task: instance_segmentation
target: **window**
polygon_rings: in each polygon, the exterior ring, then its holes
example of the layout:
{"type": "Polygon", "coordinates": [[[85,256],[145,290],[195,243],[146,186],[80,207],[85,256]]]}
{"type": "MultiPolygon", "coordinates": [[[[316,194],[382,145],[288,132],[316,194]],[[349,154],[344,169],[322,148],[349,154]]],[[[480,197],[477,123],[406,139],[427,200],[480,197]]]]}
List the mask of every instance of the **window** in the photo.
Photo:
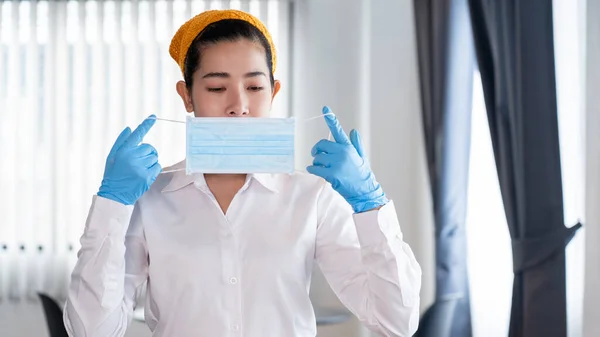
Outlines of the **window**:
{"type": "MultiPolygon", "coordinates": [[[[565,225],[569,227],[574,225],[578,222],[585,224],[585,118],[585,66],[584,57],[585,53],[586,21],[585,0],[572,1],[568,0],[553,0],[555,57],[559,135],[560,139],[561,162],[565,225]]],[[[575,236],[566,249],[566,265],[567,315],[568,337],[583,337],[583,298],[584,294],[585,234],[584,226],[575,236]]]]}
{"type": "MultiPolygon", "coordinates": [[[[231,7],[248,11],[261,19],[271,31],[281,61],[276,76],[287,82],[289,62],[289,1],[281,0],[204,1],[200,0],[125,0],[45,1],[0,1],[0,147],[0,184],[2,188],[0,207],[0,299],[34,298],[36,290],[43,290],[58,298],[64,298],[69,277],[74,264],[89,205],[101,182],[105,158],[116,137],[125,126],[135,127],[143,118],[152,113],[164,118],[183,120],[186,112],[175,90],[175,84],[181,77],[179,69],[168,53],[170,39],[178,27],[193,15],[205,10],[231,7]]],[[[157,148],[163,168],[185,158],[185,130],[181,124],[158,122],[145,140],[157,148]]],[[[275,100],[272,114],[287,117],[289,94],[284,87],[275,100]]]]}
{"type": "MultiPolygon", "coordinates": [[[[499,337],[508,335],[512,290],[512,259],[511,244],[499,187],[479,73],[474,73],[474,79],[471,151],[467,214],[468,260],[471,294],[474,337],[499,337]]],[[[573,226],[580,220],[584,225],[585,203],[585,168],[584,73],[583,55],[585,36],[585,1],[553,0],[557,97],[565,225],[573,226]]],[[[584,231],[580,230],[567,248],[566,270],[567,280],[567,312],[569,337],[582,337],[584,261],[584,231]]]]}
{"type": "Polygon", "coordinates": [[[474,337],[501,337],[508,335],[513,280],[511,243],[497,175],[481,81],[479,73],[474,72],[471,132],[471,145],[466,226],[467,234],[468,267],[471,297],[471,311],[474,337]]]}

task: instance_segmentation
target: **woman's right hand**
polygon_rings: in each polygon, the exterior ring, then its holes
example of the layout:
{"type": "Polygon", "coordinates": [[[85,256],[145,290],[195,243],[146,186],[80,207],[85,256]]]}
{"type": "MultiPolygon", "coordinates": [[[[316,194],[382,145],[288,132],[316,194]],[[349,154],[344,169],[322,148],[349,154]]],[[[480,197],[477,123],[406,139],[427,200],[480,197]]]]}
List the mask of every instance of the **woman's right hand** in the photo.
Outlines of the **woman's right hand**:
{"type": "Polygon", "coordinates": [[[158,155],[156,149],[152,146],[148,144],[140,144],[147,133],[156,121],[156,117],[152,115],[147,118],[132,132],[129,127],[125,128],[118,137],[113,146],[107,158],[102,183],[97,195],[126,205],[132,205],[148,190],[159,174],[162,169],[158,161],[158,155]]]}

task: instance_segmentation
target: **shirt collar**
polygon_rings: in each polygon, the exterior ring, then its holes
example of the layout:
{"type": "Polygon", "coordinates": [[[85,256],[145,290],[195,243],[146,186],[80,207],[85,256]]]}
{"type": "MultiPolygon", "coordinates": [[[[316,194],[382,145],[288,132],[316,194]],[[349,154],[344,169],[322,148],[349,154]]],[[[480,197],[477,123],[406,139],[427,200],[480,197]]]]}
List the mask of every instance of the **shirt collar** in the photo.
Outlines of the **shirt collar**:
{"type": "Polygon", "coordinates": [[[250,176],[250,177],[258,182],[264,187],[273,192],[277,193],[279,192],[278,183],[278,179],[277,175],[273,174],[265,173],[256,173],[248,175],[250,176]]]}
{"type": "MultiPolygon", "coordinates": [[[[175,170],[171,172],[166,173],[171,175],[171,179],[167,185],[160,191],[164,193],[175,191],[194,183],[200,188],[207,188],[206,182],[203,174],[197,174],[187,175],[185,171],[185,160],[163,170],[168,171],[175,170]]],[[[242,190],[244,190],[248,187],[250,182],[254,180],[261,184],[264,188],[276,193],[280,191],[277,185],[277,174],[261,173],[252,173],[254,174],[249,174],[245,184],[242,190]]]]}

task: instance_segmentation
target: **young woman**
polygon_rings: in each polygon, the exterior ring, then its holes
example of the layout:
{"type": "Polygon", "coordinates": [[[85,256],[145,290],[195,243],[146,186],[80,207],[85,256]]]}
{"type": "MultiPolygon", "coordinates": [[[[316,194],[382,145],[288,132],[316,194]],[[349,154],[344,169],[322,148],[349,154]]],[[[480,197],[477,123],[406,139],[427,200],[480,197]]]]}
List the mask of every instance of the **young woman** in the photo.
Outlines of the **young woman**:
{"type": "MultiPolygon", "coordinates": [[[[411,336],[417,329],[421,270],[409,246],[404,242],[393,203],[387,199],[365,160],[358,133],[354,130],[347,136],[333,114],[324,109],[324,118],[336,141],[321,140],[313,147],[314,164],[306,169],[312,174],[205,174],[185,175],[183,162],[161,172],[156,149],[140,142],[156,120],[152,115],[133,132],[127,127],[117,139],[108,156],[101,186],[93,201],[82,238],[77,264],[73,272],[64,316],[67,329],[72,336],[123,336],[132,318],[136,291],[147,281],[145,319],[154,336],[186,336],[307,337],[316,335],[315,315],[309,297],[309,286],[315,260],[338,297],[368,328],[385,336],[411,336]]],[[[260,20],[246,13],[232,10],[203,12],[182,25],[172,40],[170,53],[182,70],[184,79],[176,85],[187,111],[198,117],[269,117],[272,100],[281,86],[274,78],[276,55],[270,35],[260,20]]]]}

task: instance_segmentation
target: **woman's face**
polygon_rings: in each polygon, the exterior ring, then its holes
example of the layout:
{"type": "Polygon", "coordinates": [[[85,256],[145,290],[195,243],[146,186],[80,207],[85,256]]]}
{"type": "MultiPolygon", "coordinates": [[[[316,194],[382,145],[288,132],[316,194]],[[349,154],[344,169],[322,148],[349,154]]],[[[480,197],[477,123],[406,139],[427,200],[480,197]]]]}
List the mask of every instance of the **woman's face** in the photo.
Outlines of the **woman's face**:
{"type": "Polygon", "coordinates": [[[280,86],[279,81],[275,81],[274,89],[271,87],[268,67],[266,61],[266,53],[260,44],[244,39],[232,42],[226,41],[210,45],[202,49],[200,66],[192,78],[194,82],[190,90],[187,90],[185,82],[181,81],[177,83],[177,91],[182,98],[187,111],[194,112],[195,117],[269,117],[272,101],[280,86]]]}

